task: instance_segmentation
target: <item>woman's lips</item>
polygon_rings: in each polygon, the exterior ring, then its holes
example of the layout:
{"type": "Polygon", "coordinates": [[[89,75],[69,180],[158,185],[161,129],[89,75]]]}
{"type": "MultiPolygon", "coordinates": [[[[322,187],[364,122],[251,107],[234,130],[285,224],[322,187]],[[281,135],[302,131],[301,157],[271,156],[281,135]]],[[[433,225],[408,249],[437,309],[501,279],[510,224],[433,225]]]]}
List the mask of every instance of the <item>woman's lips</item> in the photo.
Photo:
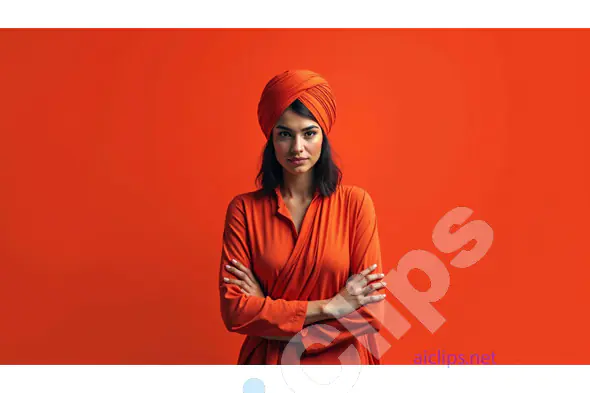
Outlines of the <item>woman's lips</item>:
{"type": "Polygon", "coordinates": [[[304,158],[301,158],[299,159],[289,159],[290,162],[297,165],[297,164],[301,164],[308,159],[304,158]]]}

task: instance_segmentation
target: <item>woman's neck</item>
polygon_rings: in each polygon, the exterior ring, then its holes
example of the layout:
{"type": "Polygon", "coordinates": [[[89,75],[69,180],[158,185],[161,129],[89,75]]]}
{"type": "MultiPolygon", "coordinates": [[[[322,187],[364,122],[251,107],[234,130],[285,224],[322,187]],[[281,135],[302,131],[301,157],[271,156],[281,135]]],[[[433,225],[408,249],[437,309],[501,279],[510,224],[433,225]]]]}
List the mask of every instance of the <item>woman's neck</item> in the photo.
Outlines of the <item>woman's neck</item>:
{"type": "Polygon", "coordinates": [[[315,191],[313,185],[313,169],[307,172],[299,175],[294,175],[285,171],[283,176],[284,181],[282,189],[283,197],[287,199],[302,200],[311,200],[315,191]]]}

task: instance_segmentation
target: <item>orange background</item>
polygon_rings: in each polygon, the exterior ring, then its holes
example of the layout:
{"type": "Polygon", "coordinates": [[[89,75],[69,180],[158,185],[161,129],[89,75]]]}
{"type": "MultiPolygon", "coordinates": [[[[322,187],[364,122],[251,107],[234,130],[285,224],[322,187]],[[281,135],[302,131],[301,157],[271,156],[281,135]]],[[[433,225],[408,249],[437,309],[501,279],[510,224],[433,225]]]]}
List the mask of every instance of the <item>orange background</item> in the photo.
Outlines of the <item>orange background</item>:
{"type": "MultiPolygon", "coordinates": [[[[254,180],[265,140],[257,125],[256,106],[264,84],[274,75],[288,68],[308,68],[325,76],[335,91],[339,116],[330,136],[347,184],[356,184],[371,192],[377,210],[385,271],[396,267],[400,258],[413,248],[433,252],[448,266],[452,285],[435,307],[448,321],[433,335],[392,296],[388,299],[413,325],[399,341],[384,332],[392,345],[383,362],[411,364],[416,354],[443,350],[448,353],[494,353],[498,364],[590,363],[588,324],[590,256],[587,245],[590,195],[588,177],[590,30],[253,30],[0,30],[0,259],[0,364],[235,364],[243,336],[226,332],[219,312],[218,275],[225,208],[234,195],[255,189],[254,180]],[[494,243],[484,258],[470,268],[458,269],[448,264],[454,255],[438,252],[432,242],[433,227],[445,213],[457,206],[466,206],[494,229],[494,243]]],[[[417,286],[428,286],[428,279],[416,270],[412,277],[417,286]]]]}

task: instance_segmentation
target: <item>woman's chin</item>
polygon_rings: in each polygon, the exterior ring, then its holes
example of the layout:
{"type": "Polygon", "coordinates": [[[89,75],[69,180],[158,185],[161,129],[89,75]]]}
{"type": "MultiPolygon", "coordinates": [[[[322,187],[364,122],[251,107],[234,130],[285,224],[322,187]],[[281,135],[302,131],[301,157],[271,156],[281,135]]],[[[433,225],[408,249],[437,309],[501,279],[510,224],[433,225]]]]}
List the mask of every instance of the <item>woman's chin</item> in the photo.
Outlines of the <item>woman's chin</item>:
{"type": "Polygon", "coordinates": [[[299,167],[292,168],[288,168],[287,171],[293,175],[300,175],[305,173],[309,171],[310,168],[306,167],[308,166],[297,166],[299,167]]]}

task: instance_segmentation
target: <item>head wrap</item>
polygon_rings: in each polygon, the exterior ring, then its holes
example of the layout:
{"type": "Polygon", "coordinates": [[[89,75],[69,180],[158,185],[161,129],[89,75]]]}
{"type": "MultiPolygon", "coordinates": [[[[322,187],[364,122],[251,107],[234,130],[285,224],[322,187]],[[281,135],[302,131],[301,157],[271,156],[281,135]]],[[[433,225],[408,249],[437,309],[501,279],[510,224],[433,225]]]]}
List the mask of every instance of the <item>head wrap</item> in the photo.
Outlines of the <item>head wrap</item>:
{"type": "Polygon", "coordinates": [[[294,101],[298,99],[307,107],[317,120],[323,131],[328,135],[336,119],[336,105],[332,90],[325,79],[318,74],[308,70],[288,70],[275,76],[268,82],[263,91],[258,106],[258,118],[261,129],[267,139],[270,137],[273,128],[284,111],[294,101]]]}

